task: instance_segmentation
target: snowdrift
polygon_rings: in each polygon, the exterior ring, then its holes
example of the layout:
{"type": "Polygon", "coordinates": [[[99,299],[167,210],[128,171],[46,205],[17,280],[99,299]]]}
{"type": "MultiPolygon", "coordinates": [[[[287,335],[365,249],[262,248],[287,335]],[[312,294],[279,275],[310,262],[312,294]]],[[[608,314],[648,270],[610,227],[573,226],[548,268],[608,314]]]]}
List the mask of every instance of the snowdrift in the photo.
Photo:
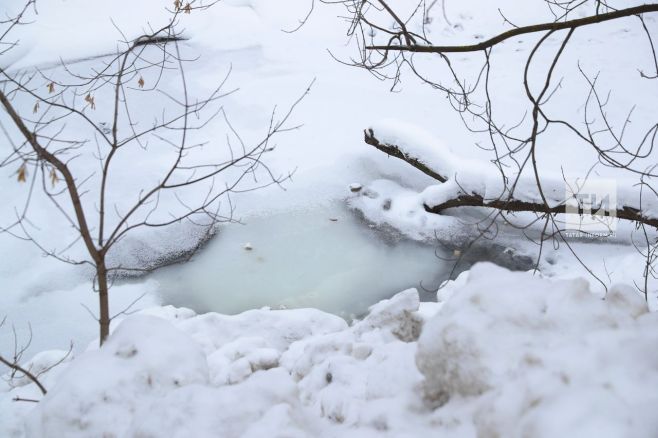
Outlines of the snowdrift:
{"type": "MultiPolygon", "coordinates": [[[[413,288],[373,306],[365,318],[349,326],[343,319],[315,310],[255,310],[231,317],[212,313],[198,316],[189,310],[170,307],[155,308],[124,319],[102,349],[91,349],[42,376],[49,393],[37,404],[11,402],[12,397],[39,398],[37,389],[23,381],[19,387],[3,387],[0,398],[0,435],[15,437],[162,437],[363,436],[538,437],[658,437],[658,420],[653,414],[658,406],[658,314],[649,312],[641,297],[630,287],[614,286],[603,300],[591,293],[585,280],[552,280],[526,273],[513,273],[490,264],[479,264],[440,291],[438,303],[419,303],[418,294],[413,288]]],[[[57,354],[44,354],[41,361],[62,357],[57,354]]]]}

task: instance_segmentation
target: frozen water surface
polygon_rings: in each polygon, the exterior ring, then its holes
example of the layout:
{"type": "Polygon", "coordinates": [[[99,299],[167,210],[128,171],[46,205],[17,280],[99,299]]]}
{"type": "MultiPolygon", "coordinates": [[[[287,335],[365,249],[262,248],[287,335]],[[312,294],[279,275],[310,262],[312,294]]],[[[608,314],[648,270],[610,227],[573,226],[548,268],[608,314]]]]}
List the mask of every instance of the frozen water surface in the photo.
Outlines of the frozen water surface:
{"type": "Polygon", "coordinates": [[[312,209],[291,211],[243,219],[244,225],[234,224],[223,227],[207,247],[190,262],[161,269],[153,275],[159,284],[159,291],[165,303],[188,307],[198,311],[215,311],[225,313],[236,313],[257,307],[314,307],[347,317],[361,314],[371,305],[405,288],[422,286],[434,292],[441,281],[449,275],[451,267],[437,257],[433,246],[420,244],[370,226],[341,204],[335,203],[327,206],[312,209]]]}

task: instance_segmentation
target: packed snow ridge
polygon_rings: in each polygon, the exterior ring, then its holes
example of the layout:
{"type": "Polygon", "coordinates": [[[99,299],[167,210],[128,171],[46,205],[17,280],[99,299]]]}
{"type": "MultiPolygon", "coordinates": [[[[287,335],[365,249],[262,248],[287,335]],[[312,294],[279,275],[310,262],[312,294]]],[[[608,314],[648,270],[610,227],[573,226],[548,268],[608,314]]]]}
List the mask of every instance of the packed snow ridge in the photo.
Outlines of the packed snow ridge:
{"type": "MultiPolygon", "coordinates": [[[[438,303],[419,303],[418,293],[411,288],[371,307],[369,315],[350,326],[337,316],[310,309],[286,310],[255,309],[232,317],[214,313],[198,315],[187,309],[168,307],[152,309],[122,320],[101,350],[94,347],[41,377],[49,392],[38,404],[13,402],[14,397],[40,399],[38,388],[26,381],[0,391],[0,435],[11,437],[302,437],[435,436],[458,437],[658,437],[658,348],[658,313],[648,312],[644,301],[630,286],[613,287],[603,300],[590,292],[586,280],[552,280],[528,273],[513,273],[490,264],[480,264],[440,290],[438,303]]],[[[25,366],[43,369],[62,356],[59,352],[43,352],[25,366]]]]}

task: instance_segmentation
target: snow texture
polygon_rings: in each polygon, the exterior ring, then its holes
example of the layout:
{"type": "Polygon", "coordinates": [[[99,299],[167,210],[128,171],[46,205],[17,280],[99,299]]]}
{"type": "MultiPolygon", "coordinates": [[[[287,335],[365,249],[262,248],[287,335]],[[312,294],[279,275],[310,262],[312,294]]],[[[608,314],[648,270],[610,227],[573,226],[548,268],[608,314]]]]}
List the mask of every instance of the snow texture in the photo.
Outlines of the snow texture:
{"type": "MultiPolygon", "coordinates": [[[[236,436],[335,437],[548,437],[603,438],[657,437],[658,394],[657,321],[629,287],[608,285],[609,293],[578,278],[584,271],[567,250],[548,249],[540,267],[547,276],[573,278],[557,281],[480,265],[439,290],[439,303],[421,303],[411,290],[373,307],[367,317],[351,326],[338,317],[315,310],[254,310],[233,316],[210,313],[201,316],[188,309],[160,306],[123,319],[103,348],[78,351],[39,378],[50,391],[38,404],[12,402],[13,397],[41,399],[40,391],[25,379],[0,381],[0,437],[232,437],[236,436]]],[[[345,43],[343,9],[317,7],[299,33],[287,34],[308,11],[309,1],[226,0],[204,14],[184,15],[182,25],[189,40],[180,46],[193,62],[187,72],[191,93],[203,96],[232,68],[227,89],[241,88],[222,102],[247,144],[259,139],[274,107],[286,108],[315,76],[317,82],[294,121],[305,128],[290,133],[267,158],[275,175],[299,169],[287,192],[271,190],[241,194],[239,205],[244,216],[311,207],[350,195],[349,203],[375,225],[395,227],[413,239],[432,240],[438,235],[466,241],[468,229],[456,216],[426,214],[422,204],[440,203],[463,190],[480,192],[489,200],[502,192],[487,152],[474,146],[488,141],[488,133],[463,130],[459,115],[437,94],[405,77],[402,92],[396,94],[364,72],[346,68],[326,52],[346,61],[356,53],[345,43]],[[373,128],[380,139],[398,144],[450,175],[450,184],[435,185],[418,171],[363,144],[361,133],[374,120],[373,128]],[[354,180],[363,186],[359,192],[345,192],[354,180]]],[[[45,351],[23,365],[39,373],[62,358],[71,337],[80,345],[91,340],[98,327],[78,302],[93,309],[95,298],[90,274],[42,257],[38,249],[5,234],[0,235],[0,306],[21,331],[29,320],[34,328],[33,349],[45,351]]],[[[39,16],[15,35],[21,43],[0,61],[13,70],[37,66],[50,75],[59,59],[74,60],[115,51],[121,30],[128,39],[143,34],[146,26],[157,27],[167,15],[162,4],[130,1],[53,0],[39,3],[39,16]]],[[[647,37],[624,21],[579,30],[562,58],[564,82],[551,104],[565,117],[581,118],[585,96],[577,66],[593,74],[605,66],[599,85],[616,90],[607,108],[609,118],[622,125],[630,107],[636,107],[634,126],[655,123],[655,81],[649,83],[649,92],[638,93],[638,61],[646,62],[647,37]]],[[[509,21],[521,26],[554,19],[543,1],[445,2],[452,26],[436,14],[429,29],[433,40],[452,44],[469,43],[510,28],[506,20],[490,20],[504,10],[509,21]]],[[[632,245],[572,243],[598,277],[629,284],[639,279],[645,263],[632,245]]],[[[511,109],[506,126],[517,124],[526,99],[519,73],[535,41],[526,37],[509,43],[494,61],[508,68],[491,82],[500,93],[499,108],[511,109]]],[[[181,228],[127,238],[111,257],[148,267],[165,255],[191,248],[199,237],[181,228]]],[[[596,160],[595,152],[573,143],[566,134],[554,130],[538,151],[542,175],[585,174],[596,160]]],[[[47,201],[35,197],[30,212],[47,248],[67,246],[76,234],[55,218],[47,201]]],[[[121,309],[145,292],[141,307],[160,303],[154,283],[147,280],[113,287],[112,309],[121,309]]],[[[158,178],[164,155],[137,150],[125,155],[125,162],[140,165],[140,183],[158,178]]],[[[28,191],[2,183],[2,225],[13,220],[28,191]]],[[[131,185],[133,166],[116,173],[112,205],[130,201],[140,191],[131,185]]],[[[453,57],[454,65],[474,78],[481,72],[479,57],[453,57]]],[[[515,195],[524,200],[538,200],[532,179],[523,179],[515,195]]],[[[226,127],[210,125],[203,140],[225,139],[226,127]]],[[[549,201],[559,201],[564,187],[546,185],[549,201]]],[[[634,204],[638,194],[621,185],[619,198],[634,204]]],[[[160,110],[161,100],[140,101],[140,110],[160,110]]],[[[643,210],[658,218],[658,204],[644,199],[643,210]]],[[[14,343],[7,331],[0,333],[3,352],[14,343]]],[[[24,4],[23,0],[2,2],[8,13],[24,4]]],[[[74,64],[83,72],[98,66],[93,60],[74,64]]],[[[603,177],[622,178],[612,169],[598,167],[603,177]]],[[[15,168],[2,170],[4,181],[15,181],[15,168]]],[[[95,158],[75,163],[82,168],[97,168],[95,158]]],[[[641,163],[648,168],[657,161],[653,152],[641,163]]],[[[80,241],[71,248],[74,256],[85,253],[80,241]]],[[[648,29],[655,33],[656,19],[646,19],[648,29]]],[[[417,4],[392,0],[393,7],[417,4]]],[[[175,88],[179,82],[164,82],[160,85],[175,88]]],[[[19,102],[29,111],[34,102],[19,102]]],[[[99,108],[98,123],[107,123],[99,108]]],[[[546,41],[555,49],[558,39],[546,41]]],[[[397,265],[380,268],[395,272],[397,265]]]]}
{"type": "Polygon", "coordinates": [[[603,299],[591,293],[585,280],[552,280],[526,273],[513,273],[485,262],[442,289],[439,303],[419,303],[417,291],[409,289],[371,307],[368,316],[350,326],[338,317],[315,310],[255,310],[232,316],[214,314],[196,315],[189,310],[170,307],[152,309],[124,319],[100,350],[92,349],[46,373],[44,379],[50,391],[37,405],[11,402],[11,396],[36,397],[33,384],[23,384],[0,394],[0,435],[12,437],[162,437],[248,437],[371,436],[412,437],[425,435],[459,437],[655,437],[658,425],[654,412],[658,407],[658,351],[658,314],[648,312],[644,300],[630,287],[618,285],[603,299]]]}

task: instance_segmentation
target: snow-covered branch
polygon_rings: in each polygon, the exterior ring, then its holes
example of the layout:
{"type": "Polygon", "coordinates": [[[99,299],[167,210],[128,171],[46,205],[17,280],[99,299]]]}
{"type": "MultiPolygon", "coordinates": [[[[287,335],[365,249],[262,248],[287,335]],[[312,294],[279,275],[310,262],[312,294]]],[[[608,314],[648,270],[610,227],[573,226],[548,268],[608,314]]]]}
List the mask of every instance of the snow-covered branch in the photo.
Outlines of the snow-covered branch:
{"type": "MultiPolygon", "coordinates": [[[[411,141],[394,141],[403,137],[399,134],[386,133],[379,139],[372,127],[365,130],[365,142],[388,155],[398,158],[443,184],[427,188],[423,194],[425,210],[431,213],[439,214],[450,208],[465,207],[485,207],[507,212],[530,212],[546,215],[566,214],[569,203],[577,200],[566,198],[567,190],[564,189],[566,181],[562,180],[542,181],[542,190],[552,195],[546,202],[542,202],[534,181],[521,178],[507,178],[518,182],[512,187],[500,183],[499,178],[482,172],[483,166],[474,166],[474,163],[458,159],[451,152],[437,149],[441,147],[437,142],[423,144],[421,139],[411,139],[411,141]],[[460,162],[467,168],[461,169],[455,168],[460,162]],[[473,171],[473,166],[479,170],[473,171]],[[440,163],[441,158],[446,162],[440,163]]],[[[613,215],[620,219],[628,220],[658,228],[658,216],[652,213],[651,203],[644,199],[644,206],[622,196],[613,215]]],[[[629,191],[622,190],[628,197],[632,197],[629,191]]]]}

